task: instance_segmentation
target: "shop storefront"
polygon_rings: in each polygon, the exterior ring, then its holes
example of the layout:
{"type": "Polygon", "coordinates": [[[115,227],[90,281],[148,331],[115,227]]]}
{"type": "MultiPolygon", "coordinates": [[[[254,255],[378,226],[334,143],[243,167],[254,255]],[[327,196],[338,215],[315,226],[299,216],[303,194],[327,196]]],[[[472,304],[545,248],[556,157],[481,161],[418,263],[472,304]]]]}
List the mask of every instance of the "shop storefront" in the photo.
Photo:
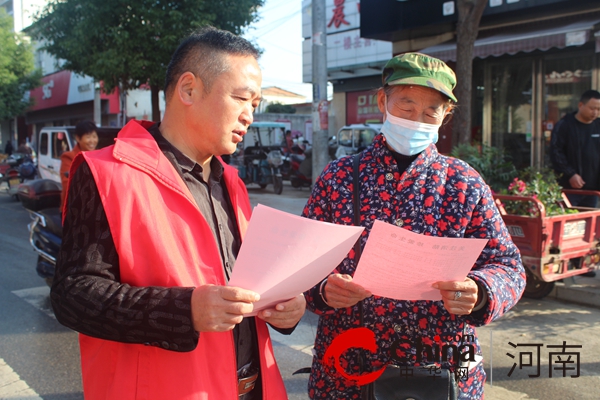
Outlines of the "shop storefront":
{"type": "MultiPolygon", "coordinates": [[[[588,89],[600,89],[600,3],[584,0],[573,2],[561,0],[539,0],[535,2],[497,1],[488,4],[474,48],[472,95],[472,135],[474,140],[491,146],[504,148],[518,168],[529,166],[549,166],[549,147],[552,128],[567,113],[576,111],[580,95],[588,89]]],[[[454,66],[456,59],[456,44],[453,40],[424,48],[410,48],[408,42],[424,41],[443,38],[445,30],[456,16],[448,12],[449,8],[439,1],[439,22],[433,16],[427,23],[437,22],[426,28],[407,20],[408,34],[384,23],[370,24],[361,19],[361,25],[368,28],[360,32],[374,38],[390,37],[394,44],[394,52],[420,51],[439,58],[454,66]]],[[[372,14],[366,9],[378,1],[362,1],[363,18],[372,14]]],[[[418,2],[393,4],[395,8],[418,7],[418,2]]]]}
{"type": "MultiPolygon", "coordinates": [[[[473,74],[473,139],[495,147],[504,148],[518,168],[529,166],[550,166],[548,153],[552,128],[566,113],[576,111],[580,95],[586,90],[598,88],[600,37],[594,35],[600,25],[600,14],[596,13],[575,21],[565,18],[560,25],[554,20],[549,28],[547,22],[520,32],[498,33],[476,41],[473,74]]],[[[442,59],[452,65],[456,59],[455,43],[449,43],[423,49],[420,51],[442,59]]]]}
{"type": "Polygon", "coordinates": [[[550,161],[548,152],[552,128],[565,114],[576,111],[580,95],[586,90],[597,87],[597,81],[594,77],[598,70],[597,56],[593,50],[554,51],[532,55],[511,56],[494,59],[476,60],[475,65],[479,72],[474,78],[474,86],[478,89],[480,101],[475,102],[474,126],[481,127],[481,138],[484,143],[505,149],[519,168],[530,165],[549,166],[550,161]]]}
{"type": "MultiPolygon", "coordinates": [[[[92,78],[78,75],[70,71],[62,70],[42,78],[43,85],[30,92],[30,96],[34,99],[34,104],[26,114],[25,121],[29,127],[28,132],[33,135],[46,126],[59,126],[74,125],[78,122],[85,119],[94,120],[94,83],[92,78]]],[[[100,94],[102,125],[107,126],[117,126],[117,118],[120,109],[118,92],[116,91],[110,95],[100,94]]]]}

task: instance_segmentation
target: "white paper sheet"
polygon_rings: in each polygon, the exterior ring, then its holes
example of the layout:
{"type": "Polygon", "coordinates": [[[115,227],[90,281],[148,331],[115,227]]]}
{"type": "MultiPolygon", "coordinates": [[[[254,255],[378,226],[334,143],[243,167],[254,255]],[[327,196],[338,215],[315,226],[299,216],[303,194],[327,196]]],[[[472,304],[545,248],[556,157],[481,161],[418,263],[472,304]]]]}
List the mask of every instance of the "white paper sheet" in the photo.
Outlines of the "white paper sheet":
{"type": "Polygon", "coordinates": [[[252,290],[260,294],[261,299],[255,303],[253,315],[258,311],[295,297],[314,286],[332,272],[346,256],[364,229],[360,227],[339,225],[303,218],[259,204],[254,210],[228,285],[252,290]]]}
{"type": "Polygon", "coordinates": [[[401,300],[441,300],[441,293],[430,286],[437,281],[461,281],[465,279],[489,239],[432,237],[421,235],[376,219],[370,233],[369,237],[352,280],[376,295],[401,300]]]}

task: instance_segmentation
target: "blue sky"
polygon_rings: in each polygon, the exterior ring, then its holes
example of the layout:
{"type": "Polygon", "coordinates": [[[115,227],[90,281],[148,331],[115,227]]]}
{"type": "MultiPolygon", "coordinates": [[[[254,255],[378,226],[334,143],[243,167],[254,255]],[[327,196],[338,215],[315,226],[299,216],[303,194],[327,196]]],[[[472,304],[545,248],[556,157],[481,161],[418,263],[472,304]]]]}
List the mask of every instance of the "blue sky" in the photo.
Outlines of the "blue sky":
{"type": "Polygon", "coordinates": [[[262,49],[263,53],[259,62],[263,73],[263,87],[275,86],[306,96],[308,101],[312,101],[312,85],[302,83],[302,27],[301,12],[302,0],[266,0],[264,5],[259,11],[260,20],[248,28],[244,37],[252,41],[262,49]]]}

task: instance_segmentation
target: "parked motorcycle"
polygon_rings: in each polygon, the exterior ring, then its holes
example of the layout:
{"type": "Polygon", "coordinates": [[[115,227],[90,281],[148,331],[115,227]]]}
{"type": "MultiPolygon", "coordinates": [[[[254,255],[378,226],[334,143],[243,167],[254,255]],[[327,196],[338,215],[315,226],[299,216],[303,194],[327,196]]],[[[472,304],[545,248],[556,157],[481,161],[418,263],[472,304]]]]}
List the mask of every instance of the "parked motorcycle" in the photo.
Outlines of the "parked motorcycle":
{"type": "Polygon", "coordinates": [[[258,184],[261,188],[265,188],[272,182],[275,194],[281,194],[283,190],[283,181],[281,171],[281,167],[283,163],[283,157],[279,145],[277,145],[274,133],[277,128],[285,128],[285,125],[281,123],[265,122],[254,122],[249,128],[247,133],[244,137],[244,141],[240,143],[235,153],[231,155],[229,163],[238,169],[239,176],[247,186],[251,184],[258,184]]]}
{"type": "Polygon", "coordinates": [[[243,153],[231,155],[234,158],[238,158],[231,163],[238,168],[239,175],[246,185],[253,184],[258,184],[262,189],[266,188],[269,183],[272,183],[276,194],[281,194],[283,190],[283,180],[281,174],[280,167],[283,162],[281,152],[277,150],[272,150],[268,151],[260,147],[250,147],[243,150],[243,153]]]}
{"type": "Polygon", "coordinates": [[[312,155],[310,151],[299,154],[292,153],[284,157],[284,164],[282,168],[282,173],[283,179],[290,181],[291,186],[295,188],[308,187],[312,187],[312,155]]]}
{"type": "Polygon", "coordinates": [[[306,164],[312,163],[312,158],[307,156],[302,148],[293,145],[291,153],[284,154],[283,159],[283,163],[281,167],[282,175],[282,180],[289,180],[293,188],[308,187],[312,186],[311,177],[300,172],[301,166],[304,171],[306,164]]]}
{"type": "Polygon", "coordinates": [[[38,179],[19,185],[18,196],[22,204],[28,211],[32,220],[28,227],[30,244],[38,255],[36,270],[37,274],[45,280],[50,287],[54,276],[56,260],[62,240],[62,214],[60,209],[61,193],[61,186],[57,182],[47,179],[38,179]]]}
{"type": "Polygon", "coordinates": [[[14,153],[6,159],[2,164],[2,168],[0,168],[0,184],[2,181],[6,182],[8,194],[17,199],[18,186],[22,183],[36,178],[37,174],[37,170],[32,158],[29,155],[21,153],[14,153]]]}

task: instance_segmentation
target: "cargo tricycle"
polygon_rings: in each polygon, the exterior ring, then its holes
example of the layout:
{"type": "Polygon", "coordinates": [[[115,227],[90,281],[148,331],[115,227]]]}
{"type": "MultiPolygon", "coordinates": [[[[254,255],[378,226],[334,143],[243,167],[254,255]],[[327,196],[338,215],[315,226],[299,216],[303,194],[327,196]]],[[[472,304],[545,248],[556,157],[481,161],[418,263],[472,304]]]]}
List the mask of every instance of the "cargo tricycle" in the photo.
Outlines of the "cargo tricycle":
{"type": "Polygon", "coordinates": [[[231,155],[229,164],[237,168],[240,177],[248,187],[252,184],[256,184],[265,189],[272,182],[275,194],[281,194],[283,189],[283,181],[280,167],[283,163],[283,158],[281,150],[281,140],[278,136],[282,137],[286,126],[284,123],[271,122],[254,122],[249,127],[243,141],[239,143],[236,152],[231,155]]]}
{"type": "Polygon", "coordinates": [[[548,295],[553,289],[556,281],[586,273],[600,268],[600,208],[576,207],[571,206],[566,194],[579,194],[596,196],[600,197],[600,192],[596,191],[569,190],[562,189],[563,207],[578,212],[547,216],[544,204],[535,198],[511,195],[493,194],[503,219],[514,242],[520,251],[527,276],[527,282],[524,297],[539,299],[548,295]],[[532,213],[538,215],[513,215],[506,212],[503,202],[527,202],[540,212],[532,213]]]}

